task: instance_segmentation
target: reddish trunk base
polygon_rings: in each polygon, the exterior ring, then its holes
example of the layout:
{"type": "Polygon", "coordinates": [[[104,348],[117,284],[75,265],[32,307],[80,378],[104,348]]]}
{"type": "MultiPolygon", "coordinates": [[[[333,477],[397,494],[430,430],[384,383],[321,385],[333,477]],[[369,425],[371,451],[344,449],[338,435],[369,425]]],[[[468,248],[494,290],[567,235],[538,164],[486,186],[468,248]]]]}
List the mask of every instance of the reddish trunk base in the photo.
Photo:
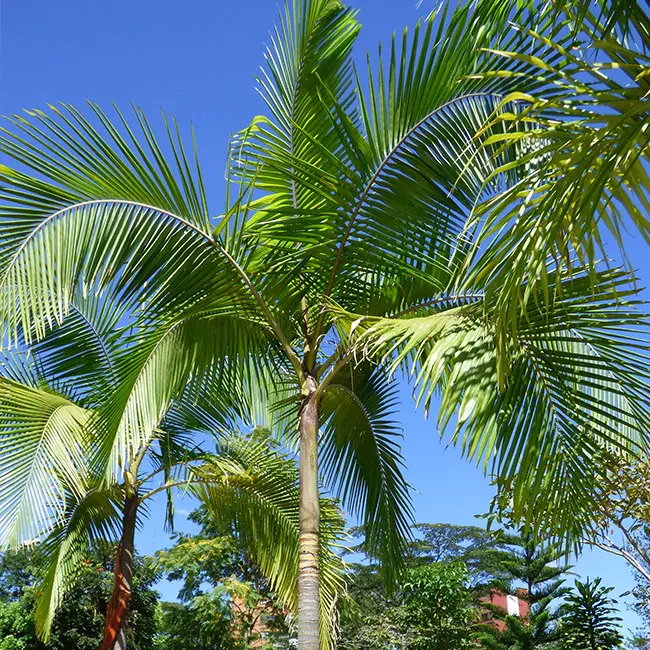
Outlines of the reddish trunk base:
{"type": "Polygon", "coordinates": [[[113,650],[118,636],[123,625],[128,611],[131,594],[121,567],[122,548],[118,547],[115,559],[115,566],[114,575],[115,579],[114,586],[113,595],[107,609],[104,633],[101,650],[113,650]]]}

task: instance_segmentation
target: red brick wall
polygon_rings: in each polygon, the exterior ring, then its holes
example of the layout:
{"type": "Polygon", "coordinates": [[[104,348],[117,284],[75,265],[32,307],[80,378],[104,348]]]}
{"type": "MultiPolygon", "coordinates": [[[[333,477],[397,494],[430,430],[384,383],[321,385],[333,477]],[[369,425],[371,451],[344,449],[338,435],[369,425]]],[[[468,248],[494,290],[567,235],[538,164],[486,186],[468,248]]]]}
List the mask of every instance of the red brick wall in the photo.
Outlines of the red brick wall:
{"type": "MultiPolygon", "coordinates": [[[[498,590],[492,590],[489,594],[480,599],[484,602],[489,603],[493,606],[502,610],[504,614],[508,614],[508,603],[507,594],[498,590]]],[[[525,590],[518,590],[516,594],[518,600],[519,614],[520,618],[526,618],[529,613],[529,603],[523,598],[525,595],[525,590]]],[[[487,624],[492,625],[500,631],[504,630],[506,626],[505,621],[492,617],[490,611],[486,610],[487,615],[485,621],[487,624]]]]}

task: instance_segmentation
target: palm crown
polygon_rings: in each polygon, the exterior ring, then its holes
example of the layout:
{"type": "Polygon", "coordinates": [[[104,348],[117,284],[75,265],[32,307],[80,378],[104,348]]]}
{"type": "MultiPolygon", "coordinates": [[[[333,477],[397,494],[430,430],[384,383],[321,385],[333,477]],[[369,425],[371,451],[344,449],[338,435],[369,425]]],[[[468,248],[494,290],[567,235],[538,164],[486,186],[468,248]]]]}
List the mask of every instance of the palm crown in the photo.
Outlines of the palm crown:
{"type": "Polygon", "coordinates": [[[302,650],[318,648],[319,517],[317,449],[326,483],[364,523],[370,552],[383,560],[388,578],[400,570],[411,510],[397,442],[395,372],[412,379],[418,399],[429,408],[436,392],[441,400],[440,419],[471,458],[485,462],[511,496],[516,517],[544,518],[549,534],[577,532],[588,519],[603,448],[632,453],[648,432],[645,320],[636,309],[636,292],[627,273],[550,260],[542,248],[545,283],[525,271],[516,282],[516,296],[526,296],[526,309],[509,313],[509,327],[503,327],[501,295],[489,267],[494,256],[472,209],[546,159],[543,152],[517,164],[523,153],[516,142],[502,146],[504,99],[519,81],[503,75],[487,84],[480,68],[500,36],[503,16],[487,25],[468,6],[421,24],[362,80],[352,66],[351,51],[358,29],[353,11],[332,0],[295,1],[280,18],[259,83],[269,111],[236,136],[230,150],[227,210],[216,223],[210,217],[198,163],[186,152],[176,124],[167,124],[166,157],[145,117],[137,109],[135,128],[119,112],[114,123],[95,105],[91,120],[69,106],[16,119],[0,140],[0,149],[30,171],[0,167],[3,198],[0,270],[0,309],[7,339],[35,341],[69,312],[75,291],[118,296],[133,307],[135,339],[117,389],[103,406],[98,442],[108,451],[108,473],[117,471],[156,431],[169,401],[220,394],[218,419],[243,418],[254,424],[263,403],[268,424],[300,444],[299,644],[302,650]],[[545,507],[525,507],[533,493],[545,507]]]}

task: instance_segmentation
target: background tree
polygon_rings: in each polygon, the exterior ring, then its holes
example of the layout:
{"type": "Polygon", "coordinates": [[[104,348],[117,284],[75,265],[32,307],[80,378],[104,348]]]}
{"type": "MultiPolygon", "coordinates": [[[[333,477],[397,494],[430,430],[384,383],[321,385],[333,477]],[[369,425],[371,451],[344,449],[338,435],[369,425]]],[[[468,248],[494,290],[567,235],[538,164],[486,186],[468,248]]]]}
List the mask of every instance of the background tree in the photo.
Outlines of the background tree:
{"type": "Polygon", "coordinates": [[[598,508],[594,513],[593,522],[585,537],[585,541],[626,561],[640,584],[650,583],[650,552],[648,545],[650,533],[650,463],[645,455],[629,463],[615,455],[607,458],[609,472],[599,490],[598,508]]]}
{"type": "Polygon", "coordinates": [[[477,621],[477,608],[468,587],[468,574],[466,566],[461,563],[433,564],[412,569],[402,587],[404,591],[404,606],[400,616],[403,633],[406,639],[405,647],[414,650],[458,650],[474,648],[473,628],[477,621]]]}
{"type": "MultiPolygon", "coordinates": [[[[3,553],[0,562],[0,649],[5,650],[97,650],[102,641],[106,611],[110,602],[113,586],[114,548],[108,544],[99,544],[85,554],[74,584],[65,596],[53,621],[51,635],[46,645],[38,639],[34,620],[37,605],[39,584],[47,570],[47,562],[37,549],[3,553]]],[[[136,556],[134,563],[134,578],[128,643],[135,650],[153,650],[156,633],[155,615],[158,596],[153,587],[159,576],[150,559],[136,556]]]]}
{"type": "MultiPolygon", "coordinates": [[[[598,507],[594,514],[594,520],[585,537],[585,542],[623,559],[631,569],[636,585],[632,591],[634,598],[633,608],[642,619],[646,630],[650,624],[650,533],[650,465],[646,456],[641,456],[631,463],[613,456],[608,458],[610,472],[601,485],[598,507]]],[[[642,648],[646,634],[643,629],[633,638],[642,648]]]]}
{"type": "MultiPolygon", "coordinates": [[[[415,629],[427,636],[428,607],[437,607],[440,603],[420,601],[413,605],[411,615],[406,612],[406,589],[402,583],[395,592],[386,593],[377,565],[367,558],[364,563],[348,563],[348,597],[341,602],[339,647],[345,650],[383,650],[387,648],[408,648],[417,635],[415,629]]],[[[434,565],[444,578],[460,576],[461,570],[450,569],[448,577],[441,567],[451,564],[468,567],[461,585],[457,585],[462,598],[445,600],[444,604],[453,620],[460,621],[467,613],[467,594],[471,594],[474,616],[471,627],[478,621],[481,606],[477,601],[477,588],[505,575],[507,571],[500,560],[505,552],[500,537],[479,527],[444,524],[416,524],[413,531],[414,538],[409,547],[408,565],[415,569],[434,565]]],[[[362,544],[354,550],[363,553],[365,548],[362,544]]],[[[464,643],[466,638],[459,633],[458,640],[464,643]]],[[[454,635],[453,630],[448,630],[450,637],[454,635]]],[[[443,591],[434,593],[441,597],[443,591]]]]}
{"type": "Polygon", "coordinates": [[[629,650],[648,650],[650,647],[650,640],[645,634],[641,633],[634,633],[627,643],[626,648],[629,648],[629,650]]]}
{"type": "Polygon", "coordinates": [[[238,650],[232,634],[231,617],[231,611],[228,603],[219,598],[212,598],[208,596],[199,598],[188,605],[174,602],[160,602],[156,616],[157,626],[157,633],[154,646],[156,650],[238,650]]]}
{"type": "Polygon", "coordinates": [[[397,649],[406,648],[407,637],[399,623],[399,613],[404,604],[400,588],[387,593],[378,565],[370,563],[348,563],[347,582],[347,597],[341,601],[339,608],[340,614],[340,632],[338,646],[341,650],[382,650],[393,647],[397,649]]]}
{"type": "Polygon", "coordinates": [[[609,596],[614,588],[601,586],[601,578],[592,581],[588,579],[584,582],[576,581],[575,588],[567,597],[563,610],[563,647],[579,650],[611,650],[621,647],[623,639],[620,633],[620,619],[617,615],[616,601],[609,596]]]}
{"type": "Polygon", "coordinates": [[[548,648],[560,638],[559,622],[560,612],[557,601],[565,596],[570,590],[564,586],[565,578],[571,567],[562,563],[564,556],[562,552],[545,549],[538,544],[530,534],[506,535],[503,540],[508,546],[508,552],[501,555],[500,561],[503,578],[493,580],[486,590],[497,589],[507,594],[515,594],[529,604],[529,615],[525,618],[514,616],[492,605],[485,605],[491,612],[494,618],[505,622],[505,629],[501,631],[489,623],[483,626],[477,637],[487,648],[515,648],[519,650],[534,650],[548,648]]]}
{"type": "MultiPolygon", "coordinates": [[[[198,649],[214,631],[201,624],[201,617],[214,621],[222,620],[230,635],[229,644],[248,649],[253,641],[260,643],[264,634],[269,649],[286,643],[290,633],[287,619],[291,617],[291,613],[273,590],[272,584],[256,564],[232,527],[224,528],[223,521],[215,520],[204,507],[190,514],[190,519],[201,526],[201,533],[190,536],[178,536],[173,547],[157,554],[157,565],[169,579],[183,582],[178,595],[185,611],[176,605],[165,604],[163,612],[170,625],[175,619],[189,628],[193,619],[196,631],[185,638],[196,639],[198,649]],[[222,612],[206,618],[205,610],[211,608],[218,610],[221,603],[222,612]]],[[[174,633],[181,644],[183,636],[179,628],[174,633]]],[[[212,645],[218,645],[218,640],[211,640],[212,645]]]]}
{"type": "Polygon", "coordinates": [[[414,539],[410,545],[409,562],[416,565],[421,564],[460,561],[467,566],[470,585],[475,588],[485,585],[490,582],[507,576],[507,569],[503,562],[507,543],[501,536],[481,527],[438,523],[434,524],[417,524],[413,527],[414,539]]]}

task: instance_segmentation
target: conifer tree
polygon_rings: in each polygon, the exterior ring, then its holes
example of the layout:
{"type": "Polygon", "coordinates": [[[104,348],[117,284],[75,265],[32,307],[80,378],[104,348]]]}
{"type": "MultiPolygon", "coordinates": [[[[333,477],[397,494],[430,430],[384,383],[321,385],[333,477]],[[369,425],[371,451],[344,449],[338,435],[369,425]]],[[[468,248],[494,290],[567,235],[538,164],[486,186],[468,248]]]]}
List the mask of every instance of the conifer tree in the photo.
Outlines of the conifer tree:
{"type": "Polygon", "coordinates": [[[576,581],[575,590],[567,597],[566,602],[562,609],[563,619],[562,631],[563,635],[563,647],[569,650],[611,650],[622,647],[623,638],[620,632],[620,619],[617,615],[616,600],[609,595],[614,588],[601,586],[601,578],[592,581],[588,579],[584,582],[576,581]]]}
{"type": "Polygon", "coordinates": [[[527,601],[530,613],[524,618],[512,615],[495,606],[488,606],[494,618],[485,624],[477,638],[485,648],[491,650],[503,650],[512,648],[518,650],[536,650],[548,647],[559,639],[560,633],[558,622],[560,610],[553,605],[570,591],[564,586],[565,576],[571,567],[561,562],[562,554],[554,550],[542,548],[528,534],[518,535],[506,536],[505,541],[507,550],[502,553],[500,563],[504,579],[492,581],[488,588],[495,589],[511,594],[517,593],[519,597],[527,601]],[[505,629],[499,630],[495,624],[495,620],[505,621],[505,629]]]}

